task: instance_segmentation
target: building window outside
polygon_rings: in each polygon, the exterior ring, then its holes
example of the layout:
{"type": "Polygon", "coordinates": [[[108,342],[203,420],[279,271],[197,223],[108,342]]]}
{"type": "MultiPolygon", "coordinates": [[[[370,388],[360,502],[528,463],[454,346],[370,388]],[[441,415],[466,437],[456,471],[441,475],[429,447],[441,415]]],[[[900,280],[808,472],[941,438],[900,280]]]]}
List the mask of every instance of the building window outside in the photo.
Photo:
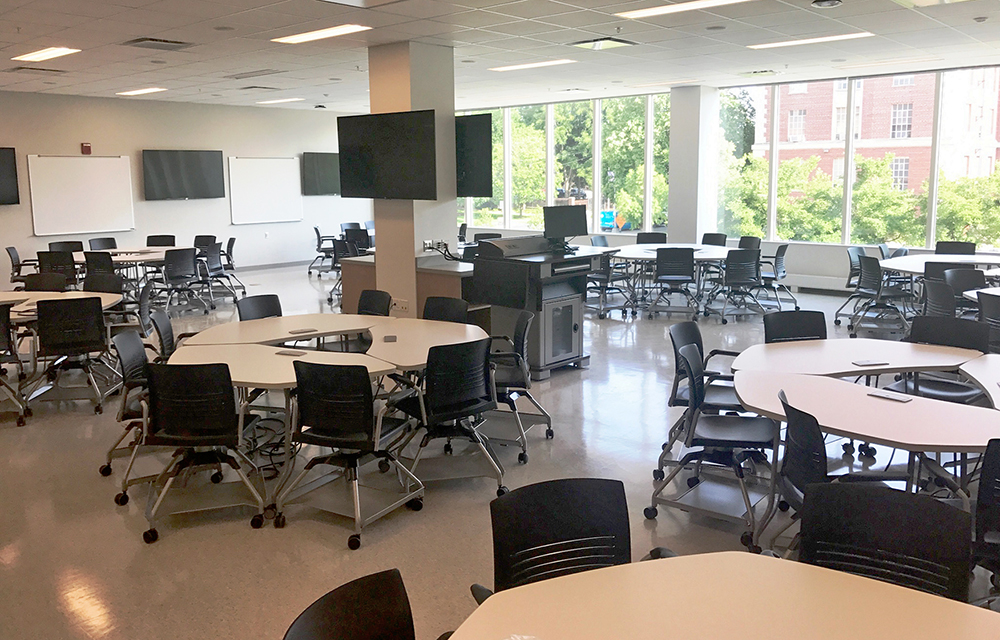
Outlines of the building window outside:
{"type": "Polygon", "coordinates": [[[909,174],[910,158],[894,158],[890,164],[892,176],[892,183],[894,188],[903,191],[907,190],[909,185],[909,174]]]}
{"type": "Polygon", "coordinates": [[[806,110],[790,110],[788,121],[788,142],[801,142],[805,141],[805,122],[806,110]]]}
{"type": "Polygon", "coordinates": [[[574,102],[560,103],[554,105],[554,125],[555,205],[587,205],[588,220],[593,220],[593,155],[594,105],[590,100],[574,102]]]}
{"type": "Polygon", "coordinates": [[[913,106],[910,102],[909,104],[895,104],[892,106],[891,117],[890,138],[896,139],[901,138],[910,138],[912,131],[912,116],[913,106]]]}
{"type": "Polygon", "coordinates": [[[545,204],[546,130],[545,106],[536,105],[511,108],[511,229],[542,230],[542,208],[545,204]]]}
{"type": "Polygon", "coordinates": [[[836,107],[835,112],[835,140],[840,141],[844,140],[846,137],[846,119],[847,107],[836,107]]]}
{"type": "Polygon", "coordinates": [[[892,87],[913,86],[914,84],[914,75],[899,75],[899,76],[893,76],[892,87]]]}
{"type": "Polygon", "coordinates": [[[835,81],[835,87],[834,87],[836,91],[846,91],[848,87],[848,81],[849,80],[845,79],[835,81]]]}
{"type": "MultiPolygon", "coordinates": [[[[645,109],[646,103],[645,96],[602,99],[602,129],[603,137],[601,150],[602,198],[601,211],[612,211],[616,228],[637,231],[643,229],[644,209],[644,187],[645,109]]],[[[603,213],[601,227],[606,226],[603,213]]]]}

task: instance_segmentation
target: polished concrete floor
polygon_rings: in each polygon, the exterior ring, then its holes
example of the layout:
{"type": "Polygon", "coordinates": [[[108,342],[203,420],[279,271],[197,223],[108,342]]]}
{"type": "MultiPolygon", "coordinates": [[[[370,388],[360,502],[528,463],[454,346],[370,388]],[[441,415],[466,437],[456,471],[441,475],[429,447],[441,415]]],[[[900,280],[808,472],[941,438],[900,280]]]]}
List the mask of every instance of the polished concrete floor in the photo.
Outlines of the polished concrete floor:
{"type": "MultiPolygon", "coordinates": [[[[140,494],[122,508],[112,503],[126,461],[118,460],[109,479],[97,474],[106,449],[120,432],[110,400],[104,415],[94,415],[89,402],[38,403],[26,427],[15,427],[13,412],[0,414],[0,639],[72,638],[150,640],[173,638],[280,638],[296,614],[325,592],[356,577],[392,567],[400,568],[411,600],[418,638],[432,638],[459,625],[475,608],[468,585],[493,582],[489,505],[497,485],[488,477],[429,484],[422,512],[400,509],[365,529],[361,550],[347,550],[348,520],[305,507],[289,507],[285,529],[250,529],[249,512],[239,508],[165,520],[155,545],[144,544],[140,534],[147,528],[140,494]]],[[[591,368],[561,370],[531,390],[554,417],[555,439],[545,440],[542,427],[530,431],[530,463],[518,465],[515,448],[501,448],[509,488],[554,478],[587,476],[621,479],[625,484],[630,507],[633,555],[637,560],[653,546],[666,546],[681,554],[740,549],[741,526],[665,508],[654,522],[642,518],[652,487],[651,472],[669,426],[666,402],[674,370],[666,316],[622,320],[619,313],[602,321],[590,312],[584,327],[591,368]]],[[[332,311],[325,301],[331,282],[307,277],[303,266],[240,273],[252,293],[279,293],[286,314],[332,311]]],[[[763,331],[759,317],[723,325],[715,318],[701,321],[707,347],[737,350],[762,341],[763,331]]],[[[175,331],[188,331],[235,319],[235,307],[228,302],[209,315],[187,315],[175,320],[175,331]]],[[[843,300],[836,296],[800,295],[801,307],[833,311],[843,300]]],[[[831,337],[847,338],[847,330],[830,325],[831,337]]],[[[650,611],[650,624],[670,625],[650,611]]]]}

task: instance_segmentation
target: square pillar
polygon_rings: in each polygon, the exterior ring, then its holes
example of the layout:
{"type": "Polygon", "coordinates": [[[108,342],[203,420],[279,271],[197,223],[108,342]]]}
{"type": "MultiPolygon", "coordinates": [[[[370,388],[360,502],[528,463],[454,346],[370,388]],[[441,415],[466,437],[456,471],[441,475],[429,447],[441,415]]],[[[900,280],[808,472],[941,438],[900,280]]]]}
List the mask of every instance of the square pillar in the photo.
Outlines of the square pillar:
{"type": "Polygon", "coordinates": [[[718,89],[700,86],[674,88],[671,92],[671,117],[668,212],[668,233],[670,242],[699,242],[703,233],[716,231],[718,214],[719,116],[720,107],[718,89]]]}

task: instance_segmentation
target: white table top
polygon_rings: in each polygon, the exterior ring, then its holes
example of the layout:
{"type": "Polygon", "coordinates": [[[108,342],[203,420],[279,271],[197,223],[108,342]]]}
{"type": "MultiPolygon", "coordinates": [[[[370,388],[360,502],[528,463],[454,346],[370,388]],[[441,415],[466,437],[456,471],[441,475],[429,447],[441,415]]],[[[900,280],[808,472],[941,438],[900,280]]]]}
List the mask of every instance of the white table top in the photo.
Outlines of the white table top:
{"type": "Polygon", "coordinates": [[[987,354],[966,362],[958,370],[966,376],[986,393],[995,408],[1000,408],[1000,354],[987,354]]]}
{"type": "Polygon", "coordinates": [[[201,364],[226,363],[229,367],[234,386],[277,390],[294,388],[296,384],[293,361],[301,361],[323,364],[350,365],[364,365],[372,377],[394,372],[395,366],[364,354],[292,349],[261,345],[225,345],[191,346],[186,344],[177,349],[169,360],[169,364],[201,364]],[[282,352],[290,352],[298,355],[282,355],[282,352]]]}
{"type": "MultiPolygon", "coordinates": [[[[106,250],[96,250],[99,252],[103,251],[111,254],[113,263],[118,264],[152,263],[163,262],[165,259],[165,253],[169,250],[191,248],[193,247],[143,247],[139,248],[126,248],[106,250]]],[[[85,263],[85,252],[74,252],[74,260],[81,264],[85,263]]]]}
{"type": "Polygon", "coordinates": [[[790,404],[815,416],[824,432],[910,451],[983,452],[991,438],[1000,437],[1000,417],[994,409],[946,402],[915,396],[905,396],[910,401],[902,402],[870,396],[874,388],[828,377],[775,372],[741,371],[735,375],[736,392],[740,401],[747,409],[778,420],[784,420],[783,410],[777,395],[783,389],[790,404]]]}
{"type": "Polygon", "coordinates": [[[315,313],[219,324],[200,332],[186,341],[185,345],[238,344],[280,344],[297,340],[305,340],[329,336],[364,332],[378,324],[397,322],[394,318],[348,314],[315,313]]]}
{"type": "Polygon", "coordinates": [[[423,369],[426,365],[428,352],[431,347],[475,341],[489,336],[482,328],[475,325],[407,318],[396,318],[392,322],[377,324],[370,329],[373,342],[366,354],[391,363],[401,370],[406,371],[423,369]],[[385,342],[385,336],[396,336],[396,342],[385,342]]]}
{"type": "Polygon", "coordinates": [[[963,297],[971,301],[978,303],[978,293],[981,292],[992,295],[1000,295],[1000,287],[988,287],[990,288],[968,290],[963,293],[963,297]]]}
{"type": "Polygon", "coordinates": [[[979,351],[948,347],[882,340],[858,338],[854,339],[838,339],[816,340],[754,345],[743,351],[731,364],[734,371],[747,370],[818,375],[824,376],[871,375],[912,371],[939,371],[956,370],[962,363],[982,356],[979,351]],[[883,364],[858,365],[853,363],[864,361],[876,361],[883,364]]]}
{"type": "Polygon", "coordinates": [[[956,601],[846,573],[805,564],[741,552],[726,552],[686,556],[622,565],[556,578],[496,593],[474,611],[452,636],[452,640],[584,640],[690,638],[717,640],[758,636],[773,640],[841,640],[884,640],[888,638],[935,639],[944,637],[970,639],[997,638],[1000,618],[996,613],[956,601]]]}
{"type": "Polygon", "coordinates": [[[107,309],[119,303],[122,299],[122,295],[116,294],[76,291],[60,292],[26,291],[2,291],[0,295],[0,304],[12,304],[11,315],[12,322],[21,323],[35,320],[37,315],[36,310],[36,303],[40,300],[55,300],[97,297],[101,299],[102,308],[107,309]]]}
{"type": "Polygon", "coordinates": [[[695,249],[694,257],[695,261],[720,261],[725,260],[730,250],[728,247],[687,243],[668,243],[666,244],[641,244],[627,245],[619,248],[614,257],[625,260],[644,261],[655,261],[657,249],[666,248],[690,248],[695,249]]]}
{"type": "Polygon", "coordinates": [[[1000,255],[989,254],[960,255],[956,254],[923,254],[919,255],[908,255],[879,261],[883,269],[913,275],[923,275],[926,262],[945,262],[974,265],[995,266],[1000,266],[1000,255]]]}

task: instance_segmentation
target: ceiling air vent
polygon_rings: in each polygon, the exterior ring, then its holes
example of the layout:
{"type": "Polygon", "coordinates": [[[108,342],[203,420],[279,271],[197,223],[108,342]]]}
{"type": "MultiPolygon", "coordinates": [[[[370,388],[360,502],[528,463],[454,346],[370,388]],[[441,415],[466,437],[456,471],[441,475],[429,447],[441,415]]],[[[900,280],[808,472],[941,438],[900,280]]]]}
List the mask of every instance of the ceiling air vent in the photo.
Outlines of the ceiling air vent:
{"type": "Polygon", "coordinates": [[[273,87],[254,85],[242,87],[238,90],[245,91],[277,91],[278,89],[277,87],[273,87]]]}
{"type": "Polygon", "coordinates": [[[739,73],[738,75],[748,78],[754,78],[775,76],[778,75],[778,72],[771,70],[756,70],[739,73]]]}
{"type": "Polygon", "coordinates": [[[60,70],[37,67],[19,66],[5,70],[8,72],[42,75],[61,75],[67,72],[64,70],[60,70]]]}
{"type": "Polygon", "coordinates": [[[190,43],[153,38],[144,37],[131,40],[122,43],[123,45],[149,49],[171,51],[177,51],[194,45],[190,43]]]}
{"type": "Polygon", "coordinates": [[[227,76],[224,78],[239,80],[282,73],[284,71],[273,69],[261,69],[259,70],[249,71],[227,76]]]}

